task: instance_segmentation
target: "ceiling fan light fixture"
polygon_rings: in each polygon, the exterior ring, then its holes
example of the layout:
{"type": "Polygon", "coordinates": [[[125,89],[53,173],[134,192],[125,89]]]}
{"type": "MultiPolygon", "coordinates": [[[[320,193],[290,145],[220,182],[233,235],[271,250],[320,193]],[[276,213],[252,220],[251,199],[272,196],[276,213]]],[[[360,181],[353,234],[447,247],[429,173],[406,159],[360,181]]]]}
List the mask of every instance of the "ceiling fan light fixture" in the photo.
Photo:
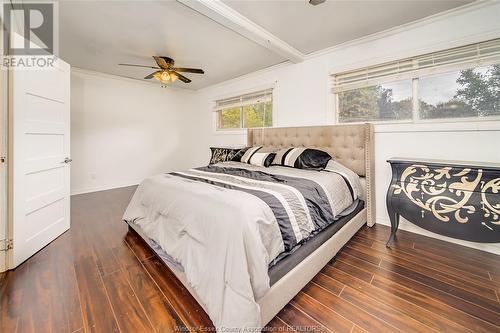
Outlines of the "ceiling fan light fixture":
{"type": "Polygon", "coordinates": [[[169,82],[171,78],[169,73],[167,71],[163,71],[160,76],[161,80],[159,81],[165,82],[169,82]]]}
{"type": "Polygon", "coordinates": [[[157,66],[148,66],[131,64],[127,64],[123,63],[118,65],[126,66],[141,67],[156,69],[156,71],[144,77],[145,80],[153,79],[153,78],[160,82],[164,86],[175,81],[179,80],[184,83],[188,83],[193,82],[189,78],[179,73],[180,72],[192,73],[197,74],[204,74],[204,71],[202,69],[192,68],[178,67],[174,67],[174,60],[168,57],[152,56],[156,62],[157,66]]]}
{"type": "Polygon", "coordinates": [[[175,72],[171,72],[170,74],[170,78],[171,82],[175,82],[179,77],[175,72]]]}

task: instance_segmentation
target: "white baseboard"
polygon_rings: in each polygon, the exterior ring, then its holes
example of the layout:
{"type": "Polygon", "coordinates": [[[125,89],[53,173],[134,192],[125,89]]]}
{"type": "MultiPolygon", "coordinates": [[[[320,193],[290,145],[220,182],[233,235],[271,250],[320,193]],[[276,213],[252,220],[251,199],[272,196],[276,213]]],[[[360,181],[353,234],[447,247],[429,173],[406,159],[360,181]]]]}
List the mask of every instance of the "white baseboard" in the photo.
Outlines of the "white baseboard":
{"type": "MultiPolygon", "coordinates": [[[[440,235],[429,231],[415,225],[401,217],[400,220],[399,229],[434,238],[449,242],[468,247],[500,255],[500,243],[479,243],[460,240],[440,235]]],[[[376,222],[379,224],[390,226],[390,220],[386,217],[382,217],[378,216],[376,222]]]]}
{"type": "Polygon", "coordinates": [[[72,189],[71,191],[71,195],[75,195],[101,191],[119,188],[138,185],[141,181],[131,181],[133,182],[129,182],[117,184],[108,184],[101,186],[85,188],[77,189],[72,189]]]}

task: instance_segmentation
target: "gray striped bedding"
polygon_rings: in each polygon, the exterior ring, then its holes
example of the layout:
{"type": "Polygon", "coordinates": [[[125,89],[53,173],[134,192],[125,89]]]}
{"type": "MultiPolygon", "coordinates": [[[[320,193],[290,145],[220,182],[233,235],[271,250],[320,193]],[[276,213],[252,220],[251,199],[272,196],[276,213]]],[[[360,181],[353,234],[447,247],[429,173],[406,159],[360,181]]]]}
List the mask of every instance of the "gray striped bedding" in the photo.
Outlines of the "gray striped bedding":
{"type": "Polygon", "coordinates": [[[140,184],[124,216],[124,220],[136,224],[170,256],[181,265],[190,284],[204,303],[216,327],[259,327],[260,315],[257,301],[269,288],[268,265],[283,252],[290,251],[312,235],[335,221],[338,215],[355,201],[359,192],[359,180],[344,168],[337,168],[332,162],[325,171],[303,170],[279,166],[263,167],[237,162],[225,162],[217,164],[148,178],[140,184]]]}

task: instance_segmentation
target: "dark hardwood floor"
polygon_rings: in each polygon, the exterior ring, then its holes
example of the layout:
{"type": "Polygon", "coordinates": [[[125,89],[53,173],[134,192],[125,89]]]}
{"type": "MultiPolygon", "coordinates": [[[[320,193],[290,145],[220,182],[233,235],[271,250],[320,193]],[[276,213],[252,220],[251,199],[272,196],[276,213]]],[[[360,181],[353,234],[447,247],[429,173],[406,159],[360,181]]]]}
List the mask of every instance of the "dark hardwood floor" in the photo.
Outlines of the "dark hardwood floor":
{"type": "MultiPolygon", "coordinates": [[[[72,196],[71,229],[16,269],[0,276],[0,332],[161,332],[184,331],[183,327],[196,328],[212,326],[209,318],[168,269],[161,264],[134,234],[127,233],[127,226],[120,220],[135,187],[72,196]]],[[[398,238],[393,250],[385,247],[389,232],[387,227],[377,226],[373,228],[363,228],[317,276],[267,326],[275,331],[308,330],[314,329],[330,332],[500,332],[500,256],[490,254],[402,231],[398,231],[398,238]]]]}

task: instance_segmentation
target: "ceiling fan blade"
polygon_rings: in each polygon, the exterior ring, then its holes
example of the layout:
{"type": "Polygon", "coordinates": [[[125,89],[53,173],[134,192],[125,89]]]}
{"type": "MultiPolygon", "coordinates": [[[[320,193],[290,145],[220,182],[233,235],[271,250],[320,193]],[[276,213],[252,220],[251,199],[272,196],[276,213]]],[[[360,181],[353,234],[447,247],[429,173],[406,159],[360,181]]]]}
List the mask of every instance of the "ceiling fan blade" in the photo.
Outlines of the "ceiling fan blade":
{"type": "Polygon", "coordinates": [[[153,56],[154,59],[160,68],[165,69],[169,69],[173,63],[173,60],[169,58],[156,56],[153,56]]]}
{"type": "Polygon", "coordinates": [[[183,72],[199,74],[204,74],[204,70],[200,69],[190,68],[186,68],[176,67],[171,69],[178,72],[183,72]]]}
{"type": "Polygon", "coordinates": [[[191,81],[190,79],[177,72],[173,71],[174,74],[178,76],[178,79],[185,83],[190,83],[191,81]]]}
{"type": "Polygon", "coordinates": [[[157,71],[156,71],[144,77],[144,79],[150,79],[154,77],[157,73],[161,73],[163,71],[161,70],[157,71]]]}
{"type": "Polygon", "coordinates": [[[126,66],[139,67],[155,69],[160,69],[159,67],[151,66],[142,65],[130,64],[125,64],[121,63],[117,65],[126,66]]]}

